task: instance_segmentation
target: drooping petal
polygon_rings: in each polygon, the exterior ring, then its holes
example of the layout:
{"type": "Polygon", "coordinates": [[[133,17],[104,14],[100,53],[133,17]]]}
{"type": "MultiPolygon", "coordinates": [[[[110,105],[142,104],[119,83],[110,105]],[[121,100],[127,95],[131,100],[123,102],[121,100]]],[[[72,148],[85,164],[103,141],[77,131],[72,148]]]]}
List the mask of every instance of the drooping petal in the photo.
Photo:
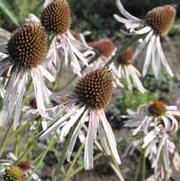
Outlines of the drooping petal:
{"type": "Polygon", "coordinates": [[[113,156],[118,164],[121,164],[120,158],[118,154],[118,152],[116,146],[117,146],[115,137],[111,127],[108,122],[105,115],[104,111],[102,111],[99,113],[100,119],[101,117],[101,122],[105,131],[107,138],[109,146],[111,150],[113,156]]]}

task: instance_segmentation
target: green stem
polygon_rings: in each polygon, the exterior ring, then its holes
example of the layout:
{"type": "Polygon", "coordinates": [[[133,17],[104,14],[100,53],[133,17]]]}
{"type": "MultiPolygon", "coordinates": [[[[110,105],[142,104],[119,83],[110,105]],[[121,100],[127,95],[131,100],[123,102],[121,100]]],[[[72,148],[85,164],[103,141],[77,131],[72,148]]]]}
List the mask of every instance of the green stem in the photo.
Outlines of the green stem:
{"type": "MultiPolygon", "coordinates": [[[[84,169],[84,165],[81,166],[75,170],[74,171],[73,173],[72,173],[67,177],[62,180],[63,181],[67,181],[71,179],[69,178],[71,178],[82,170],[84,169]]],[[[93,160],[95,161],[102,157],[103,155],[103,153],[99,153],[99,154],[95,156],[93,160]]]]}
{"type": "Polygon", "coordinates": [[[138,181],[139,172],[141,167],[141,162],[143,154],[141,152],[141,155],[138,161],[137,168],[135,174],[135,176],[134,181],[138,181]]]}
{"type": "Polygon", "coordinates": [[[68,170],[66,175],[67,175],[68,178],[68,175],[70,175],[76,162],[80,155],[82,150],[83,150],[84,146],[84,144],[81,144],[81,145],[78,150],[75,157],[74,158],[72,163],[68,170]]]}
{"type": "Polygon", "coordinates": [[[63,149],[59,158],[54,174],[54,179],[56,175],[58,175],[62,167],[64,162],[66,159],[68,149],[69,143],[73,134],[74,131],[76,127],[84,113],[82,113],[79,117],[76,123],[70,130],[68,135],[63,149]]]}
{"type": "Polygon", "coordinates": [[[9,125],[9,126],[4,136],[0,145],[0,159],[6,147],[6,145],[10,137],[12,127],[13,123],[13,120],[9,125]]]}
{"type": "Polygon", "coordinates": [[[48,152],[55,143],[55,136],[53,136],[50,141],[47,147],[43,153],[42,153],[40,158],[39,159],[38,161],[37,159],[37,164],[34,165],[36,165],[36,169],[37,169],[41,166],[42,162],[47,154],[48,152]]]}
{"type": "Polygon", "coordinates": [[[34,147],[36,143],[36,139],[33,137],[35,136],[33,136],[28,143],[24,152],[23,152],[15,163],[16,164],[20,163],[22,159],[28,155],[34,147]]]}
{"type": "Polygon", "coordinates": [[[142,181],[145,181],[146,175],[146,162],[145,151],[143,152],[142,165],[142,181]]]}

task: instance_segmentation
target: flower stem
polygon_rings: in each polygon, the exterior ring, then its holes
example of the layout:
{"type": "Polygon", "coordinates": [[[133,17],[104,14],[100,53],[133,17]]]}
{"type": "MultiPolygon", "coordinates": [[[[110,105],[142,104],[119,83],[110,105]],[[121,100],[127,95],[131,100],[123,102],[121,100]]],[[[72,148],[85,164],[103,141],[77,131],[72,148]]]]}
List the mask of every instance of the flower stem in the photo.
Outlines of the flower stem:
{"type": "Polygon", "coordinates": [[[141,155],[138,161],[137,168],[135,174],[134,181],[138,181],[139,172],[141,167],[141,161],[143,157],[143,156],[142,152],[141,155]]]}
{"type": "Polygon", "coordinates": [[[146,162],[145,151],[143,152],[142,165],[142,181],[145,181],[146,175],[146,162]]]}
{"type": "MultiPolygon", "coordinates": [[[[70,179],[71,178],[82,170],[84,169],[84,165],[81,166],[75,170],[73,171],[75,172],[73,172],[67,177],[62,180],[63,181],[69,181],[70,179]]],[[[94,161],[95,161],[102,157],[103,155],[103,153],[100,153],[94,157],[94,161]]]]}
{"type": "Polygon", "coordinates": [[[10,137],[11,132],[13,123],[13,120],[9,125],[9,126],[4,136],[0,145],[0,159],[6,147],[6,145],[10,137]]]}
{"type": "Polygon", "coordinates": [[[81,145],[78,150],[71,164],[71,165],[68,170],[66,175],[68,175],[65,177],[69,177],[67,176],[70,175],[72,173],[73,169],[74,166],[81,153],[82,149],[83,151],[84,145],[85,144],[81,144],[81,145]]]}
{"type": "Polygon", "coordinates": [[[41,155],[39,159],[38,159],[36,164],[34,165],[36,165],[36,169],[38,169],[41,165],[43,160],[47,154],[48,152],[55,143],[55,136],[52,136],[52,137],[47,147],[43,153],[41,155]]]}

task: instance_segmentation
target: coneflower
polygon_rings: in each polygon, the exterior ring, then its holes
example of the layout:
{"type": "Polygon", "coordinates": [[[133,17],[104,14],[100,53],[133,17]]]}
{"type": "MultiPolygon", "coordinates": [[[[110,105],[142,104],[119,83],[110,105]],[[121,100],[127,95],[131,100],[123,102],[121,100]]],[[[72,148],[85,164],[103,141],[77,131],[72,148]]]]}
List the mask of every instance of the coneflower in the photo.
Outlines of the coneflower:
{"type": "Polygon", "coordinates": [[[3,181],[26,181],[26,177],[24,171],[17,166],[13,165],[12,165],[8,167],[7,167],[4,173],[3,181]]]}
{"type": "MultiPolygon", "coordinates": [[[[105,38],[91,42],[88,43],[89,46],[93,47],[95,51],[99,54],[98,58],[91,64],[89,65],[95,69],[98,68],[105,66],[112,57],[115,56],[117,48],[115,44],[112,40],[107,38],[105,38]]],[[[123,87],[123,86],[119,79],[117,79],[117,70],[116,66],[113,61],[109,66],[109,67],[112,72],[113,82],[113,86],[118,86],[123,87]]]]}
{"type": "Polygon", "coordinates": [[[45,28],[47,32],[51,33],[60,34],[66,33],[70,28],[71,18],[70,8],[68,2],[65,0],[54,0],[46,6],[42,13],[41,18],[41,22],[45,28]]]}
{"type": "Polygon", "coordinates": [[[47,53],[47,36],[43,26],[37,23],[31,23],[23,25],[14,32],[12,34],[9,40],[5,46],[7,46],[7,53],[0,52],[7,57],[1,62],[0,67],[0,76],[2,76],[4,72],[8,70],[8,74],[9,76],[8,81],[2,81],[5,85],[6,91],[4,95],[2,111],[0,113],[0,125],[6,125],[11,119],[15,120],[13,125],[14,129],[17,127],[22,105],[23,97],[26,91],[26,88],[30,82],[29,76],[31,78],[33,83],[34,89],[34,93],[36,98],[38,110],[42,116],[46,116],[45,109],[45,105],[49,103],[49,91],[45,85],[43,76],[44,76],[51,81],[55,80],[48,71],[41,65],[45,58],[47,53]]]}
{"type": "Polygon", "coordinates": [[[141,107],[138,112],[128,118],[132,119],[126,123],[126,126],[134,127],[135,129],[133,132],[134,135],[138,135],[139,139],[135,142],[142,143],[142,147],[145,151],[145,156],[149,158],[151,162],[151,166],[154,170],[153,180],[168,180],[171,175],[173,166],[178,172],[180,169],[180,156],[176,148],[175,143],[171,140],[171,135],[176,134],[179,128],[179,120],[180,112],[178,111],[176,106],[167,106],[164,102],[157,100],[141,107]],[[170,157],[172,155],[172,163],[170,157]]]}
{"type": "Polygon", "coordinates": [[[114,15],[115,19],[120,22],[124,24],[129,31],[134,34],[145,34],[146,36],[143,41],[142,40],[134,55],[134,59],[135,59],[147,44],[147,48],[145,61],[142,75],[145,76],[149,66],[151,62],[152,66],[152,69],[155,76],[158,79],[161,67],[161,62],[170,76],[173,76],[173,73],[170,67],[167,62],[162,46],[160,41],[160,37],[167,35],[171,29],[175,21],[176,15],[176,7],[173,5],[164,5],[153,9],[147,13],[145,18],[146,19],[142,20],[133,16],[125,10],[120,0],[117,0],[116,3],[119,10],[122,16],[116,15],[114,15]]]}
{"type": "Polygon", "coordinates": [[[107,38],[104,38],[96,41],[94,41],[89,43],[89,47],[90,46],[97,50],[98,52],[99,50],[100,55],[106,59],[106,61],[113,57],[117,49],[115,43],[114,45],[113,41],[107,38]]]}
{"type": "Polygon", "coordinates": [[[77,138],[84,126],[86,121],[88,124],[88,130],[86,139],[85,144],[85,148],[84,161],[85,169],[93,169],[93,143],[96,138],[98,132],[100,142],[102,146],[108,155],[112,155],[114,157],[118,164],[120,164],[120,159],[117,152],[116,143],[115,137],[111,128],[106,118],[104,110],[108,104],[111,100],[112,94],[112,79],[111,72],[106,68],[100,68],[93,71],[84,76],[77,84],[75,87],[73,94],[69,96],[68,100],[58,106],[60,108],[58,114],[59,116],[56,121],[45,130],[40,137],[42,139],[46,138],[47,136],[55,130],[60,129],[60,141],[63,141],[73,126],[76,125],[68,146],[68,159],[71,155],[77,138]]]}
{"type": "Polygon", "coordinates": [[[42,24],[45,28],[47,33],[53,36],[52,42],[47,56],[47,67],[55,76],[58,71],[60,67],[60,61],[64,61],[64,65],[72,67],[74,73],[80,76],[81,76],[81,70],[82,66],[88,66],[88,61],[87,57],[93,54],[94,54],[94,52],[92,48],[87,45],[84,44],[80,41],[75,38],[71,32],[70,28],[71,22],[71,14],[69,5],[67,1],[65,0],[46,0],[44,3],[43,8],[43,12],[42,12],[40,20],[38,18],[31,14],[27,20],[32,21],[41,22],[42,24]]]}
{"type": "Polygon", "coordinates": [[[26,157],[22,158],[22,160],[17,163],[19,164],[16,164],[18,159],[16,155],[14,153],[10,152],[6,155],[5,159],[0,160],[1,165],[0,170],[0,180],[1,178],[5,179],[2,181],[24,181],[28,179],[28,180],[37,181],[41,181],[40,177],[38,175],[34,170],[34,166],[30,159],[26,157]],[[16,180],[13,180],[14,179],[16,180]]]}
{"type": "Polygon", "coordinates": [[[115,77],[116,79],[121,80],[122,83],[124,79],[125,84],[127,84],[128,89],[132,90],[133,84],[141,93],[145,93],[146,91],[146,90],[143,86],[140,80],[141,74],[133,65],[133,49],[130,47],[126,49],[121,56],[117,58],[116,65],[117,63],[117,69],[115,66],[113,70],[116,70],[114,71],[115,77]]]}

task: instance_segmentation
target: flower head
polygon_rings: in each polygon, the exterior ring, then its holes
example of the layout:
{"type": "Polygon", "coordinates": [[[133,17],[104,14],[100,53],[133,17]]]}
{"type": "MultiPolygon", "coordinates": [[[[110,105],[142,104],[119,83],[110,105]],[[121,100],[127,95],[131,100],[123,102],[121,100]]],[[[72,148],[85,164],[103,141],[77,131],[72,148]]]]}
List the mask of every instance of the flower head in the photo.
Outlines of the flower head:
{"type": "Polygon", "coordinates": [[[117,60],[118,63],[122,65],[127,65],[132,64],[133,57],[133,53],[134,53],[132,48],[130,47],[129,46],[117,60]]]}
{"type": "Polygon", "coordinates": [[[141,93],[145,93],[146,91],[146,90],[143,86],[140,79],[141,75],[141,74],[133,65],[133,49],[130,47],[128,47],[123,53],[122,55],[118,57],[116,62],[117,66],[111,67],[113,68],[112,70],[115,76],[115,81],[117,79],[122,81],[127,86],[129,90],[133,90],[132,89],[134,85],[141,93]]]}
{"type": "Polygon", "coordinates": [[[34,181],[41,181],[40,177],[34,171],[33,165],[30,159],[26,157],[22,158],[22,160],[21,160],[17,163],[18,158],[17,157],[14,153],[10,152],[8,152],[5,159],[0,160],[0,179],[3,178],[3,181],[26,181],[26,178],[30,179],[34,181]]]}
{"type": "Polygon", "coordinates": [[[88,43],[90,44],[88,45],[99,51],[101,55],[105,57],[106,59],[110,59],[114,54],[116,50],[117,49],[115,45],[112,41],[112,40],[106,38],[107,39],[103,38],[105,39],[102,39],[88,43]]]}
{"type": "Polygon", "coordinates": [[[49,32],[57,34],[62,34],[69,30],[70,26],[70,20],[71,22],[70,14],[70,10],[69,5],[66,0],[55,0],[53,1],[47,5],[48,6],[44,8],[41,16],[41,20],[42,24],[45,28],[47,32],[49,32]]]}
{"type": "Polygon", "coordinates": [[[88,57],[95,54],[92,48],[86,44],[85,44],[79,40],[71,33],[70,26],[71,22],[70,11],[69,3],[65,0],[45,0],[43,7],[44,8],[41,16],[41,20],[34,16],[35,15],[30,14],[28,20],[32,20],[40,22],[41,21],[42,24],[45,28],[47,32],[53,35],[53,37],[47,57],[47,68],[55,77],[57,74],[59,70],[63,60],[65,66],[70,66],[73,70],[73,72],[79,76],[81,76],[81,72],[82,66],[88,66],[88,57]]]}
{"type": "Polygon", "coordinates": [[[163,116],[166,112],[166,105],[161,101],[154,101],[153,103],[149,105],[148,110],[148,111],[151,115],[155,117],[159,116],[163,116]]]}
{"type": "Polygon", "coordinates": [[[7,45],[7,49],[10,57],[10,61],[12,61],[12,63],[21,67],[29,69],[30,68],[34,68],[41,64],[45,58],[47,53],[47,35],[45,31],[44,27],[39,24],[35,24],[34,23],[30,24],[24,25],[16,30],[12,35],[7,45]]]}
{"type": "Polygon", "coordinates": [[[102,109],[104,109],[110,101],[112,96],[112,79],[111,72],[107,69],[98,69],[92,72],[91,72],[82,78],[78,83],[75,88],[74,92],[77,98],[77,101],[80,102],[85,105],[89,108],[91,108],[95,110],[102,109]]]}
{"type": "Polygon", "coordinates": [[[12,165],[7,168],[6,169],[4,175],[3,181],[25,181],[26,179],[25,173],[17,166],[13,165],[12,165]]]}
{"type": "Polygon", "coordinates": [[[141,19],[137,18],[126,11],[122,4],[120,0],[116,0],[116,3],[119,10],[121,14],[121,16],[115,14],[114,17],[119,22],[124,24],[126,28],[131,32],[129,33],[140,35],[145,35],[145,38],[140,38],[141,42],[133,56],[133,59],[136,59],[141,51],[147,46],[146,56],[143,69],[142,74],[144,77],[147,73],[148,68],[151,62],[152,65],[152,70],[156,78],[159,78],[159,76],[161,68],[161,64],[164,66],[167,72],[170,76],[173,76],[173,73],[167,61],[160,41],[160,37],[166,35],[171,29],[175,21],[176,13],[176,9],[174,5],[166,5],[158,7],[153,9],[147,13],[145,18],[141,19]]]}
{"type": "Polygon", "coordinates": [[[65,139],[71,128],[74,128],[69,142],[68,149],[68,158],[70,159],[76,141],[82,130],[87,135],[85,139],[85,146],[84,161],[85,169],[93,169],[93,144],[98,134],[101,145],[101,150],[104,149],[107,155],[112,155],[118,164],[120,164],[120,159],[117,150],[115,137],[105,115],[104,109],[107,105],[111,99],[112,93],[112,79],[110,71],[106,68],[100,68],[91,72],[90,72],[82,78],[77,84],[72,95],[68,97],[66,101],[61,104],[57,106],[56,121],[49,126],[45,131],[43,131],[40,137],[42,139],[46,138],[47,136],[55,130],[58,130],[61,143],[65,139]],[[86,128],[85,122],[88,122],[88,128],[86,128]]]}
{"type": "Polygon", "coordinates": [[[145,151],[145,156],[149,158],[151,162],[151,166],[154,170],[154,180],[160,179],[164,180],[165,179],[169,179],[171,175],[172,171],[172,167],[173,165],[178,172],[180,169],[180,156],[176,148],[175,144],[172,140],[171,135],[176,134],[179,128],[179,124],[178,117],[180,116],[180,112],[178,111],[176,106],[168,106],[161,101],[154,101],[138,109],[137,114],[130,116],[131,120],[127,122],[126,126],[134,127],[135,129],[133,132],[134,135],[139,135],[138,141],[136,140],[142,147],[145,151]],[[170,154],[172,157],[172,163],[171,159],[170,154]]]}
{"type": "Polygon", "coordinates": [[[156,33],[162,36],[168,34],[174,24],[176,16],[176,9],[175,5],[163,5],[165,6],[160,6],[153,9],[148,12],[146,16],[145,20],[147,24],[148,25],[153,28],[156,33]]]}
{"type": "MultiPolygon", "coordinates": [[[[7,72],[9,74],[5,92],[3,96],[3,105],[2,109],[0,113],[0,125],[4,126],[8,124],[10,120],[15,121],[13,125],[14,129],[18,126],[18,122],[20,117],[22,104],[24,95],[26,91],[27,85],[30,80],[29,78],[30,76],[34,86],[34,93],[36,98],[38,110],[43,117],[46,116],[45,112],[45,108],[49,103],[49,97],[50,92],[45,85],[44,80],[44,76],[50,81],[54,81],[54,77],[42,66],[42,64],[47,54],[47,35],[43,26],[39,23],[28,23],[18,28],[18,29],[13,32],[6,44],[7,48],[7,53],[1,52],[5,57],[0,66],[0,76],[7,72]]],[[[1,83],[4,84],[4,77],[1,83]]]]}

